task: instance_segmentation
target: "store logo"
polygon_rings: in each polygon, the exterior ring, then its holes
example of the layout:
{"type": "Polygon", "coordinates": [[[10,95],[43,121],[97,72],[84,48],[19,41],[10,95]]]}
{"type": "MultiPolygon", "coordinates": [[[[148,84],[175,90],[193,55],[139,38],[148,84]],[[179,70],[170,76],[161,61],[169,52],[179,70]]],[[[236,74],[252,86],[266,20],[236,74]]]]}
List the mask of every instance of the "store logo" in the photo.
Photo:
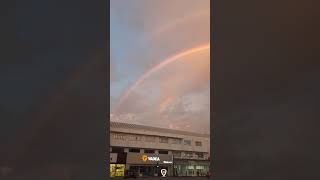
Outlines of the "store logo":
{"type": "Polygon", "coordinates": [[[144,155],[141,157],[142,161],[146,162],[147,160],[152,161],[160,161],[160,158],[158,157],[149,157],[146,155],[144,155]]]}
{"type": "Polygon", "coordinates": [[[158,157],[148,157],[148,160],[151,161],[160,161],[160,158],[158,157]]]}
{"type": "Polygon", "coordinates": [[[145,162],[149,159],[148,158],[146,155],[143,155],[141,159],[143,159],[141,160],[145,162]]]}

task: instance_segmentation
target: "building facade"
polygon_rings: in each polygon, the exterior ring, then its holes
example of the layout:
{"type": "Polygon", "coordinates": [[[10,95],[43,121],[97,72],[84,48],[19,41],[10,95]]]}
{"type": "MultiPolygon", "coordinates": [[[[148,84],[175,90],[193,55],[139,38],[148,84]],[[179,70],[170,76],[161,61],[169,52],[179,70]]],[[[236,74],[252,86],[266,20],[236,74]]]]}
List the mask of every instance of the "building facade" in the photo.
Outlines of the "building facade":
{"type": "Polygon", "coordinates": [[[110,176],[122,176],[124,171],[128,171],[136,173],[139,176],[160,176],[160,169],[167,169],[167,176],[205,176],[209,170],[210,160],[210,148],[210,138],[208,134],[195,133],[147,126],[115,122],[110,122],[110,162],[113,161],[110,165],[110,176]],[[121,157],[121,163],[117,155],[126,156],[125,161],[121,157]]]}

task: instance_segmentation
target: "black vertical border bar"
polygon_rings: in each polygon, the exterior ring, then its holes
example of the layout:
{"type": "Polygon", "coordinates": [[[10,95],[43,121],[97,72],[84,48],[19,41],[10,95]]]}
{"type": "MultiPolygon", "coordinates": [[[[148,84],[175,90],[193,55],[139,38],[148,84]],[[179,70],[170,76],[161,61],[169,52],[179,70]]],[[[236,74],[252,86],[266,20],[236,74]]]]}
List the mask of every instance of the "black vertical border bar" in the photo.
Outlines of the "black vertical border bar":
{"type": "Polygon", "coordinates": [[[221,4],[220,6],[221,1],[219,0],[214,0],[210,1],[210,171],[212,175],[211,178],[212,180],[215,175],[215,159],[216,154],[215,152],[216,146],[215,125],[216,115],[214,99],[216,92],[218,69],[219,53],[219,49],[220,47],[217,42],[218,34],[218,27],[220,27],[220,21],[219,16],[221,12],[221,4]]]}
{"type": "MultiPolygon", "coordinates": [[[[93,125],[88,127],[88,131],[92,131],[93,127],[98,124],[99,128],[92,132],[94,138],[98,139],[92,139],[94,146],[90,147],[90,151],[84,153],[83,150],[77,149],[69,149],[74,146],[68,144],[66,148],[56,147],[51,147],[47,144],[35,142],[39,149],[43,149],[47,150],[38,155],[36,153],[24,152],[22,148],[30,148],[28,147],[24,147],[25,144],[30,144],[23,141],[25,137],[21,136],[23,143],[16,142],[10,142],[10,146],[5,149],[8,153],[7,157],[1,159],[0,166],[8,164],[9,168],[13,167],[8,179],[35,179],[35,177],[27,171],[26,173],[23,169],[29,169],[33,168],[33,164],[37,161],[41,163],[45,162],[44,166],[52,164],[57,164],[60,166],[64,166],[64,160],[60,158],[53,159],[52,157],[57,156],[55,155],[59,153],[64,156],[68,155],[75,159],[80,161],[75,168],[83,167],[81,174],[74,174],[77,176],[85,175],[89,174],[92,180],[97,179],[101,179],[102,175],[105,180],[106,174],[106,162],[104,158],[106,158],[106,154],[105,147],[108,152],[108,150],[109,138],[109,123],[108,119],[109,115],[107,113],[107,118],[95,119],[90,119],[90,121],[93,121],[93,125]],[[35,161],[35,162],[28,162],[19,161],[14,161],[20,157],[20,151],[22,151],[22,159],[32,159],[35,161]],[[87,158],[86,155],[93,160],[87,163],[83,164],[81,158],[87,158]],[[43,156],[49,154],[52,158],[44,159],[43,156]],[[22,166],[21,170],[18,168],[14,168],[17,166],[22,166]],[[14,147],[23,147],[17,150],[14,147]],[[100,134],[103,134],[103,137],[101,138],[100,134]],[[34,159],[34,157],[38,158],[40,159],[34,159]],[[47,147],[50,147],[49,151],[47,147]],[[107,141],[104,139],[107,138],[107,141]],[[18,144],[17,146],[14,144],[18,144]]],[[[103,78],[99,77],[98,82],[93,82],[95,83],[104,85],[103,88],[98,91],[100,93],[102,90],[105,93],[109,93],[110,86],[108,83],[109,78],[110,64],[106,61],[110,61],[109,54],[110,54],[109,41],[109,22],[110,0],[104,1],[98,1],[86,2],[89,3],[93,3],[95,4],[90,4],[89,8],[95,6],[97,13],[93,15],[89,12],[87,18],[99,19],[99,23],[101,23],[97,28],[99,28],[99,41],[102,43],[97,47],[93,47],[97,51],[92,54],[98,53],[98,57],[94,56],[94,58],[98,58],[98,61],[100,67],[99,70],[103,69],[103,78]],[[103,82],[100,80],[103,79],[103,82]],[[103,61],[104,63],[100,62],[103,61]]],[[[10,53],[0,54],[5,56],[8,55],[17,54],[21,53],[20,46],[21,42],[17,41],[16,34],[17,26],[19,22],[16,22],[16,14],[20,9],[16,8],[24,6],[18,6],[22,1],[18,2],[12,1],[7,1],[11,3],[10,4],[9,8],[6,6],[1,6],[5,8],[4,12],[5,23],[9,24],[4,26],[0,28],[5,32],[0,34],[8,38],[1,39],[4,43],[6,47],[13,48],[8,50],[6,49],[4,50],[10,53]],[[5,18],[11,18],[12,15],[13,19],[8,20],[5,18]]],[[[106,110],[102,113],[104,114],[109,112],[109,96],[105,96],[105,94],[100,94],[102,99],[101,104],[98,104],[97,108],[103,108],[106,110]]],[[[20,128],[22,132],[30,132],[36,124],[33,124],[38,121],[31,118],[29,120],[29,113],[24,120],[28,122],[28,126],[20,128]]],[[[64,123],[59,124],[59,126],[64,128],[68,128],[70,134],[74,133],[78,135],[82,128],[75,125],[70,129],[70,124],[64,123]]],[[[42,169],[32,169],[37,172],[37,179],[46,179],[42,176],[50,177],[50,174],[42,169]]],[[[63,8],[64,5],[71,7],[75,2],[53,2],[54,8],[63,8]]],[[[52,16],[52,12],[47,12],[49,13],[43,16],[45,17],[50,15],[51,19],[56,26],[60,25],[59,18],[52,16]]],[[[65,141],[62,143],[70,143],[70,138],[63,139],[64,136],[57,136],[55,140],[58,141],[65,141]]],[[[78,8],[83,6],[77,5],[69,9],[70,14],[75,13],[73,12],[79,13],[78,8]]],[[[17,59],[14,66],[24,66],[26,62],[17,59]]],[[[35,7],[41,9],[44,4],[35,4],[34,8],[35,7]]],[[[79,16],[76,23],[79,23],[85,14],[80,16],[79,16]]],[[[78,142],[74,142],[75,146],[78,147],[82,144],[78,142]]],[[[26,22],[25,27],[32,27],[32,25],[26,24],[30,22],[26,22]]],[[[27,140],[32,139],[29,134],[26,136],[27,140]]],[[[42,113],[41,107],[39,111],[36,109],[36,113],[42,113]]],[[[15,137],[10,137],[10,140],[12,141],[16,140],[15,137]]],[[[47,28],[43,33],[48,33],[50,32],[47,28]]],[[[6,59],[11,59],[15,61],[15,56],[6,59]]],[[[91,47],[88,50],[88,54],[92,52],[91,47]]],[[[76,33],[77,29],[75,28],[71,30],[76,33]]],[[[32,53],[39,53],[35,49],[32,53]]],[[[78,83],[81,84],[81,80],[77,79],[78,83]]],[[[70,51],[67,47],[64,51],[70,51]]],[[[52,34],[55,34],[54,30],[52,30],[52,34]]],[[[44,134],[42,138],[47,138],[44,134]]],[[[55,13],[59,14],[61,12],[58,11],[55,13]]],[[[37,37],[37,34],[34,34],[35,38],[37,37]]],[[[86,138],[82,141],[88,141],[86,138]]],[[[87,51],[87,48],[82,50],[87,51]]],[[[49,127],[53,132],[56,132],[49,127]]],[[[29,30],[31,33],[32,31],[30,28],[29,30]]],[[[37,23],[37,20],[33,21],[37,23]]],[[[97,38],[95,35],[93,38],[97,38]]],[[[100,71],[98,75],[101,75],[100,71]]],[[[91,79],[94,81],[97,79],[91,79]]],[[[96,89],[96,86],[92,87],[96,89]]],[[[35,97],[39,97],[37,94],[35,97]]],[[[16,134],[19,137],[20,134],[16,134]]],[[[52,135],[56,137],[56,134],[52,135]]],[[[92,27],[96,28],[96,26],[92,27]]],[[[91,69],[87,70],[90,71],[91,69]]]]}
{"type": "Polygon", "coordinates": [[[110,152],[110,61],[110,16],[110,3],[111,1],[110,0],[106,0],[106,15],[105,13],[106,19],[106,53],[107,51],[106,55],[108,63],[106,64],[108,65],[107,70],[108,68],[107,76],[108,82],[106,82],[107,86],[107,101],[108,107],[106,108],[107,118],[105,121],[106,137],[105,152],[104,150],[105,155],[105,159],[103,160],[105,169],[104,170],[106,179],[109,179],[110,173],[110,160],[109,156],[110,152]]]}

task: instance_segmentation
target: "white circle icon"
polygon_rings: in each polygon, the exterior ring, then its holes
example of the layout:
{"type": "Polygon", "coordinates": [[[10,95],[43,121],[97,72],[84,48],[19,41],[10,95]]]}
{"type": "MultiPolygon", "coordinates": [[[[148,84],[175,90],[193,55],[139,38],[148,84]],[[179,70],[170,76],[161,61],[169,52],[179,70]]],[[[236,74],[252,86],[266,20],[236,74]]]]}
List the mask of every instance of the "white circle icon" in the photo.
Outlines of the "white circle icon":
{"type": "Polygon", "coordinates": [[[165,169],[161,169],[162,178],[163,177],[165,177],[167,172],[167,170],[165,169]]]}

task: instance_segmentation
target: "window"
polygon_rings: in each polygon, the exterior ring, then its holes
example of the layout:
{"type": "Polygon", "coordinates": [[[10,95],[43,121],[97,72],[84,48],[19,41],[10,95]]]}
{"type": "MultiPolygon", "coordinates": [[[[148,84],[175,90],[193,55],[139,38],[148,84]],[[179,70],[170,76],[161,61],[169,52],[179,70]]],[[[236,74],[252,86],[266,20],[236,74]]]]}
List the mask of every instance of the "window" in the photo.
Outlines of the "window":
{"type": "Polygon", "coordinates": [[[204,158],[204,154],[202,153],[195,153],[198,157],[199,158],[204,158]]]}
{"type": "Polygon", "coordinates": [[[113,154],[114,153],[123,153],[124,152],[124,148],[114,147],[112,149],[113,154]]]}
{"type": "Polygon", "coordinates": [[[181,152],[177,151],[173,151],[173,156],[176,157],[181,157],[181,152]]]}
{"type": "Polygon", "coordinates": [[[184,145],[191,145],[191,140],[184,140],[184,145]]]}
{"type": "Polygon", "coordinates": [[[171,140],[170,138],[171,143],[174,144],[181,144],[181,139],[172,138],[171,140]]]}
{"type": "Polygon", "coordinates": [[[198,170],[203,169],[205,169],[204,166],[200,165],[196,165],[196,169],[198,170]]]}
{"type": "Polygon", "coordinates": [[[159,154],[168,154],[168,151],[159,150],[159,152],[158,150],[159,154]]]}
{"type": "Polygon", "coordinates": [[[140,149],[132,148],[131,149],[130,147],[129,152],[140,153],[140,149]]]}
{"type": "Polygon", "coordinates": [[[192,169],[193,170],[194,169],[194,165],[189,165],[188,164],[187,169],[192,169]]]}
{"type": "Polygon", "coordinates": [[[129,135],[128,138],[128,140],[133,141],[135,140],[135,136],[131,135],[129,135]]]}
{"type": "Polygon", "coordinates": [[[155,153],[155,150],[145,149],[147,150],[144,150],[145,153],[155,153]]]}
{"type": "Polygon", "coordinates": [[[197,146],[202,146],[202,142],[200,141],[196,141],[195,144],[197,146]]]}
{"type": "Polygon", "coordinates": [[[164,137],[160,137],[159,142],[162,143],[168,143],[168,138],[164,137]]]}
{"type": "Polygon", "coordinates": [[[125,138],[124,134],[118,133],[113,133],[112,135],[114,139],[122,140],[126,139],[125,138]]]}
{"type": "Polygon", "coordinates": [[[129,138],[130,141],[141,141],[142,140],[142,136],[136,135],[130,135],[129,138]]]}
{"type": "Polygon", "coordinates": [[[193,155],[193,153],[191,152],[185,152],[184,155],[186,157],[192,157],[193,155]]]}
{"type": "Polygon", "coordinates": [[[155,142],[156,139],[154,138],[156,137],[150,136],[146,136],[146,142],[155,142]]]}
{"type": "Polygon", "coordinates": [[[135,139],[137,141],[141,141],[142,140],[142,136],[136,136],[135,139]]]}

